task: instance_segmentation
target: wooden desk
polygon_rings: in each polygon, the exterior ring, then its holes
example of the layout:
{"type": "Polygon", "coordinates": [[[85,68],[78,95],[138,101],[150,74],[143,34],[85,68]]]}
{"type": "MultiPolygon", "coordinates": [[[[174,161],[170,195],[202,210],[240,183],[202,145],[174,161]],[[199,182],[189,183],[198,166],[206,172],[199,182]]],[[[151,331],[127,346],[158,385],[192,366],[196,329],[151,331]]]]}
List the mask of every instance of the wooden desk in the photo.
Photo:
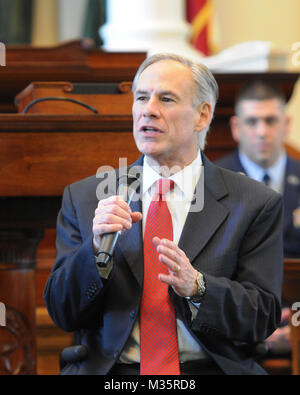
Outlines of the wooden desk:
{"type": "Polygon", "coordinates": [[[131,118],[133,98],[131,90],[132,82],[112,83],[98,83],[88,84],[57,81],[59,82],[33,82],[16,96],[15,103],[17,105],[19,113],[38,114],[52,114],[56,115],[63,114],[93,114],[93,113],[105,115],[126,115],[131,118]]]}
{"type": "Polygon", "coordinates": [[[67,184],[96,173],[99,165],[118,166],[120,157],[127,157],[129,162],[133,160],[139,155],[132,136],[132,120],[129,116],[69,115],[31,115],[14,114],[10,115],[0,115],[0,197],[32,197],[61,196],[64,188],[67,184]]]}
{"type": "Polygon", "coordinates": [[[34,374],[36,370],[36,327],[35,323],[36,303],[36,285],[35,280],[36,254],[38,245],[43,236],[44,229],[55,228],[56,219],[61,202],[61,197],[64,187],[71,182],[95,173],[101,165],[119,167],[119,157],[127,158],[129,164],[133,162],[139,155],[134,143],[131,130],[132,122],[130,117],[104,117],[96,115],[61,116],[17,115],[0,115],[0,269],[0,300],[7,306],[7,327],[0,327],[0,374],[34,374]]]}
{"type": "Polygon", "coordinates": [[[34,81],[65,81],[87,83],[107,83],[128,81],[132,80],[140,63],[146,58],[146,53],[120,52],[106,52],[86,45],[86,40],[65,43],[55,47],[34,47],[22,45],[8,45],[6,49],[6,66],[0,68],[0,113],[17,112],[17,109],[14,103],[15,96],[19,93],[34,81]]]}

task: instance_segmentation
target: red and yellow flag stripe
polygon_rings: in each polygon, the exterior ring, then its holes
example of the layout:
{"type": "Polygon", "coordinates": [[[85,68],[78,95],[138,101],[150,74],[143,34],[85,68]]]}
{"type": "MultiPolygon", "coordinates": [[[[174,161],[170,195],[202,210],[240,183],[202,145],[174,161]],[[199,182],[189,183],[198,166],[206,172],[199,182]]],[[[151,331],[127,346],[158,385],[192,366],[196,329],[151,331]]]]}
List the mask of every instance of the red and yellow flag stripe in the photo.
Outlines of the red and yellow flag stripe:
{"type": "Polygon", "coordinates": [[[191,41],[194,46],[198,49],[205,55],[210,55],[211,53],[210,36],[211,24],[213,13],[213,0],[186,0],[187,19],[191,26],[191,41]]]}

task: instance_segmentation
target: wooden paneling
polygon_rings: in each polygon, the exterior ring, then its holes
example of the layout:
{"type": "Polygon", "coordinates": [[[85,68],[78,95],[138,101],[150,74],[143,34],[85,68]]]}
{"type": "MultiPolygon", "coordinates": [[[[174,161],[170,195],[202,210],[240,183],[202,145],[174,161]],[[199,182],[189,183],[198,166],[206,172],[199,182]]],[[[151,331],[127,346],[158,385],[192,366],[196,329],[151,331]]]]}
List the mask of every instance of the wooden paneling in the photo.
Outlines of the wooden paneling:
{"type": "Polygon", "coordinates": [[[110,117],[95,115],[46,115],[6,115],[0,114],[0,176],[1,180],[0,187],[0,196],[60,196],[65,186],[82,178],[95,174],[100,166],[106,166],[119,167],[119,158],[127,158],[128,164],[136,160],[139,154],[134,142],[131,130],[132,126],[131,118],[126,116],[110,117]]]}
{"type": "Polygon", "coordinates": [[[88,84],[64,82],[33,82],[16,96],[15,102],[18,108],[18,113],[57,114],[87,114],[96,113],[108,115],[126,115],[130,117],[133,99],[131,92],[132,82],[125,82],[112,84],[98,83],[88,84]]]}
{"type": "Polygon", "coordinates": [[[45,306],[38,306],[36,310],[37,330],[37,375],[53,375],[59,373],[59,356],[62,349],[73,344],[73,333],[66,332],[56,327],[49,316],[45,306]]]}
{"type": "Polygon", "coordinates": [[[15,96],[19,93],[34,81],[55,81],[88,82],[94,83],[105,82],[115,82],[132,81],[138,66],[146,57],[146,53],[107,52],[87,46],[85,41],[76,41],[49,48],[41,48],[37,47],[8,45],[6,49],[6,67],[1,67],[0,78],[0,113],[17,112],[17,109],[14,103],[15,96]]]}
{"type": "Polygon", "coordinates": [[[47,311],[43,298],[43,291],[55,260],[55,245],[56,231],[54,228],[45,230],[45,236],[39,245],[37,252],[36,273],[36,325],[37,347],[37,366],[36,371],[38,375],[53,375],[59,373],[59,356],[62,349],[73,344],[73,333],[67,333],[60,329],[54,324],[47,311]]]}
{"type": "Polygon", "coordinates": [[[35,280],[35,254],[37,246],[42,237],[41,231],[31,229],[23,230],[14,229],[10,231],[0,228],[0,301],[6,305],[6,325],[0,328],[0,373],[5,375],[20,374],[35,374],[36,370],[36,332],[35,309],[36,305],[35,280]]]}

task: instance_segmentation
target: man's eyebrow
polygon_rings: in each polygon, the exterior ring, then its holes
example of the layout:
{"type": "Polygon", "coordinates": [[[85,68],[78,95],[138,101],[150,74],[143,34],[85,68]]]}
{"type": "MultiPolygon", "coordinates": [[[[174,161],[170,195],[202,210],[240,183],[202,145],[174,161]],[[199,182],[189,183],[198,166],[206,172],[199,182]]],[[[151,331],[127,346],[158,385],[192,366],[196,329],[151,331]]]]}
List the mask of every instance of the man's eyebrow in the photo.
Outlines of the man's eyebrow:
{"type": "Polygon", "coordinates": [[[146,94],[149,92],[141,90],[137,90],[133,93],[136,95],[137,94],[146,94]]]}
{"type": "MultiPolygon", "coordinates": [[[[174,91],[166,90],[162,90],[164,91],[159,91],[158,94],[160,96],[171,96],[177,99],[179,99],[179,97],[174,91]]],[[[137,90],[136,92],[135,90],[135,95],[145,95],[149,94],[149,92],[145,90],[137,90]]]]}
{"type": "Polygon", "coordinates": [[[172,96],[177,99],[179,99],[178,95],[173,91],[171,91],[165,90],[167,91],[163,91],[159,92],[159,95],[162,96],[166,95],[168,96],[172,96]]]}
{"type": "Polygon", "coordinates": [[[272,119],[276,119],[279,117],[276,115],[269,115],[261,116],[249,115],[244,117],[245,120],[261,120],[272,119]]]}

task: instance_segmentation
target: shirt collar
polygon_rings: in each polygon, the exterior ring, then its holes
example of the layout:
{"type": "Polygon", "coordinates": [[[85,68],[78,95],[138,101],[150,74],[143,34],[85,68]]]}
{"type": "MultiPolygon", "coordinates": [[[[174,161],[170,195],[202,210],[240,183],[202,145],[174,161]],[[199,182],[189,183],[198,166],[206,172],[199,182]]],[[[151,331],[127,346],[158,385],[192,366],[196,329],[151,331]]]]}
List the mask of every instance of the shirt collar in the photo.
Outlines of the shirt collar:
{"type": "MultiPolygon", "coordinates": [[[[169,177],[175,184],[180,190],[184,197],[189,200],[193,199],[195,187],[200,177],[201,172],[203,167],[202,164],[202,159],[199,150],[198,155],[192,163],[176,173],[169,177]]],[[[156,182],[158,179],[162,178],[159,173],[155,171],[156,170],[149,165],[146,155],[144,158],[143,173],[143,194],[147,192],[156,182]]]]}
{"type": "Polygon", "coordinates": [[[277,185],[281,185],[284,178],[287,156],[285,151],[283,150],[280,155],[278,159],[274,165],[266,169],[261,167],[249,159],[246,155],[239,151],[239,157],[240,161],[248,176],[258,181],[262,181],[264,174],[268,173],[272,181],[272,184],[277,185]]]}

